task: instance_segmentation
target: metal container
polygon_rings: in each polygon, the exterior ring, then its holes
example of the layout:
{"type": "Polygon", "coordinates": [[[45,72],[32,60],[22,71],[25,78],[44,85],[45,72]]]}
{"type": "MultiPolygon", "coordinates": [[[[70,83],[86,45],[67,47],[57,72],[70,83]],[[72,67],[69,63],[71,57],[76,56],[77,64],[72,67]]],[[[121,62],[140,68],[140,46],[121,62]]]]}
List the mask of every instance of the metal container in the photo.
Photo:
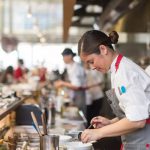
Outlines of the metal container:
{"type": "Polygon", "coordinates": [[[41,136],[40,139],[40,150],[59,150],[59,135],[43,135],[45,136],[41,136]]]}

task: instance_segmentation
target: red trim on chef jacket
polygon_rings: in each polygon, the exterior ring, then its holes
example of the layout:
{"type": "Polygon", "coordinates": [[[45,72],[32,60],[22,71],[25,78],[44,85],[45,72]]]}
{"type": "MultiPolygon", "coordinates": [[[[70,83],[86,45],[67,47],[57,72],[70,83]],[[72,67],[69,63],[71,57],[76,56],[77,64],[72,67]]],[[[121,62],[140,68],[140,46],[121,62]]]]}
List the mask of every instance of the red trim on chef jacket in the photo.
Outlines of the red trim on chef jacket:
{"type": "Polygon", "coordinates": [[[118,69],[121,61],[123,57],[121,54],[119,54],[116,61],[115,65],[116,73],[118,69]]]}

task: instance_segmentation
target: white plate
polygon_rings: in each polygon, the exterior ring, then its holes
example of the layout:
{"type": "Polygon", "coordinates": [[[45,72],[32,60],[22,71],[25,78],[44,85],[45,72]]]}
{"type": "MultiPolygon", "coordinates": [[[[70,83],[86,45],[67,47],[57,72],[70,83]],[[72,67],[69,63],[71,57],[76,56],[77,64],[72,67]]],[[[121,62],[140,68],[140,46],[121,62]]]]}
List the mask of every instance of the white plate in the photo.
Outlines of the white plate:
{"type": "Polygon", "coordinates": [[[82,142],[68,142],[66,145],[67,149],[70,150],[92,150],[92,144],[91,143],[87,143],[83,144],[82,142]]]}

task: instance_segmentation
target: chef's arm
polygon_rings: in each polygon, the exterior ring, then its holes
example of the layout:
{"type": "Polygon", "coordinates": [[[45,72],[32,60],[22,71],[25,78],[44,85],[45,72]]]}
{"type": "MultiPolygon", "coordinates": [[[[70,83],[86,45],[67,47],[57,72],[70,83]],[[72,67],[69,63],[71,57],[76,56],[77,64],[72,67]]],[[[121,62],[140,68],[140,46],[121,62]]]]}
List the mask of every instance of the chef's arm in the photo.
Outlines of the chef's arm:
{"type": "Polygon", "coordinates": [[[63,86],[73,90],[80,90],[81,88],[77,86],[72,84],[72,83],[60,80],[57,81],[56,82],[55,80],[54,85],[56,88],[63,87],[63,86]]]}
{"type": "Polygon", "coordinates": [[[115,123],[108,125],[98,129],[99,135],[100,136],[99,139],[103,138],[104,137],[120,136],[121,135],[127,134],[136,130],[144,127],[146,122],[146,120],[136,121],[130,121],[126,118],[124,118],[120,120],[115,123]]]}
{"type": "Polygon", "coordinates": [[[70,89],[75,90],[80,90],[81,88],[72,84],[69,82],[62,81],[62,86],[64,86],[70,89]]]}
{"type": "Polygon", "coordinates": [[[111,120],[110,121],[111,124],[115,123],[119,121],[119,118],[117,117],[115,118],[114,118],[111,120]]]}
{"type": "Polygon", "coordinates": [[[86,89],[89,89],[94,87],[101,86],[102,87],[104,85],[103,82],[100,82],[98,83],[86,86],[86,89]]]}

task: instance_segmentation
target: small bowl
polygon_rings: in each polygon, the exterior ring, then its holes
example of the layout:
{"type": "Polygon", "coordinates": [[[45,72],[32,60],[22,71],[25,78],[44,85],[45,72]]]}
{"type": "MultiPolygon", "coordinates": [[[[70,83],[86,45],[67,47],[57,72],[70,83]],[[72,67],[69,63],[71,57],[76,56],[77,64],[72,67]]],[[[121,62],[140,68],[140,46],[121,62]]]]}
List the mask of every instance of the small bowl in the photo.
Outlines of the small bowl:
{"type": "Polygon", "coordinates": [[[79,135],[82,131],[70,131],[66,134],[73,137],[71,138],[78,139],[79,135]]]}
{"type": "Polygon", "coordinates": [[[85,144],[81,142],[68,142],[66,145],[67,149],[70,150],[92,150],[92,144],[90,143],[85,143],[85,144]]]}
{"type": "Polygon", "coordinates": [[[66,142],[70,142],[72,138],[71,136],[65,135],[60,135],[59,138],[59,144],[62,145],[66,143],[66,142]]]}

